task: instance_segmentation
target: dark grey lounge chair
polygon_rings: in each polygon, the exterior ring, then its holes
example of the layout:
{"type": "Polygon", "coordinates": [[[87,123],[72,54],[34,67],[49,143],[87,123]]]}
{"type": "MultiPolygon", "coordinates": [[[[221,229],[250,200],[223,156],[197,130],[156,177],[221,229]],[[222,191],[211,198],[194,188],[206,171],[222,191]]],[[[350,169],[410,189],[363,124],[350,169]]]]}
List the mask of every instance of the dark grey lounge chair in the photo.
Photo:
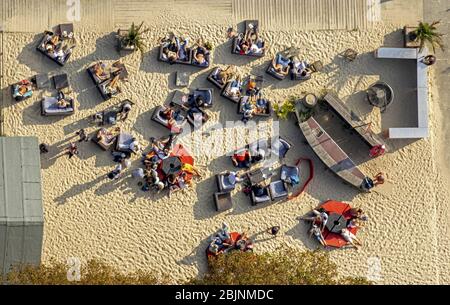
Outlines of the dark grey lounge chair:
{"type": "MultiPolygon", "coordinates": [[[[178,59],[173,62],[173,64],[180,64],[191,65],[192,63],[192,53],[191,48],[186,48],[186,56],[187,56],[186,60],[182,60],[178,59]]],[[[164,53],[164,49],[165,49],[167,45],[165,44],[161,44],[159,49],[158,56],[158,60],[162,62],[169,63],[170,65],[170,62],[167,57],[164,53]]]]}
{"type": "Polygon", "coordinates": [[[292,166],[282,165],[281,169],[280,180],[281,180],[286,183],[292,185],[294,184],[291,179],[292,176],[295,176],[299,177],[299,168],[295,166],[292,166]]]}
{"type": "Polygon", "coordinates": [[[231,209],[233,206],[233,204],[231,194],[230,192],[219,192],[214,194],[214,199],[216,211],[221,212],[231,209]]]}
{"type": "Polygon", "coordinates": [[[38,51],[49,58],[53,61],[57,63],[58,65],[63,66],[67,63],[71,56],[75,45],[68,47],[64,47],[63,56],[59,57],[55,57],[47,51],[45,47],[47,42],[53,37],[57,35],[61,37],[63,31],[67,32],[68,34],[73,33],[73,24],[63,24],[56,27],[56,32],[46,31],[45,30],[43,38],[39,42],[39,43],[36,47],[37,51],[38,51]]]}
{"type": "MultiPolygon", "coordinates": [[[[273,109],[271,101],[266,101],[267,104],[265,112],[254,113],[253,116],[256,117],[269,117],[272,115],[273,111],[273,109]]],[[[241,99],[238,106],[238,114],[243,114],[244,112],[244,106],[247,101],[249,97],[247,96],[245,96],[241,98],[241,99]]]]}
{"type": "Polygon", "coordinates": [[[61,108],[57,105],[58,101],[58,99],[54,97],[45,97],[41,102],[41,114],[44,116],[68,116],[72,115],[75,111],[75,107],[74,100],[72,99],[67,99],[70,103],[71,104],[67,107],[61,108]]]}
{"type": "Polygon", "coordinates": [[[109,90],[108,86],[112,80],[113,79],[108,79],[108,80],[96,86],[104,100],[106,101],[116,96],[121,93],[121,91],[120,87],[116,87],[113,91],[109,90]]]}
{"type": "Polygon", "coordinates": [[[217,186],[220,192],[230,192],[235,189],[236,185],[236,183],[232,183],[229,181],[227,173],[223,173],[221,174],[217,174],[216,176],[216,180],[217,186]]]}
{"type": "Polygon", "coordinates": [[[253,190],[252,188],[250,195],[251,201],[251,202],[253,206],[260,204],[267,203],[271,202],[271,198],[270,193],[268,185],[267,187],[264,187],[264,195],[262,196],[256,196],[253,190]]]}
{"type": "Polygon", "coordinates": [[[217,67],[215,68],[214,68],[208,76],[207,79],[209,81],[213,84],[220,89],[223,89],[226,85],[226,83],[223,83],[219,80],[217,78],[220,72],[222,71],[221,68],[217,67]]]}
{"type": "Polygon", "coordinates": [[[210,59],[210,51],[209,51],[205,49],[205,62],[202,64],[196,61],[195,56],[196,50],[197,52],[197,47],[194,48],[190,50],[191,54],[190,55],[191,61],[191,65],[196,67],[203,68],[207,68],[209,67],[211,62],[210,59]]]}
{"type": "Polygon", "coordinates": [[[193,91],[192,96],[193,99],[195,99],[199,96],[201,96],[203,97],[205,102],[204,103],[203,107],[205,108],[209,108],[212,107],[213,103],[213,91],[215,91],[211,88],[197,88],[197,89],[193,91]]]}
{"type": "Polygon", "coordinates": [[[292,145],[287,140],[280,137],[275,137],[271,139],[271,150],[270,148],[271,154],[272,154],[282,159],[286,157],[287,152],[291,149],[292,145]]]}
{"type": "Polygon", "coordinates": [[[231,101],[235,103],[239,103],[239,102],[241,98],[242,90],[242,86],[241,89],[241,94],[237,95],[239,96],[232,96],[234,95],[230,94],[230,91],[229,91],[234,81],[229,81],[224,88],[221,93],[221,97],[222,96],[231,101]]]}
{"type": "Polygon", "coordinates": [[[151,119],[156,122],[167,128],[171,130],[172,133],[177,134],[181,133],[183,131],[183,127],[187,121],[187,119],[185,118],[178,122],[179,127],[177,129],[176,127],[170,128],[169,125],[168,120],[162,116],[162,112],[168,109],[164,106],[160,106],[155,109],[151,119]]]}
{"type": "Polygon", "coordinates": [[[287,185],[284,181],[280,180],[278,180],[273,182],[269,184],[270,195],[272,199],[272,201],[279,201],[284,200],[288,198],[288,189],[287,185]]]}
{"type": "Polygon", "coordinates": [[[118,135],[116,146],[116,151],[125,152],[134,152],[130,149],[130,145],[134,140],[135,139],[131,134],[122,132],[118,135]]]}
{"type": "MultiPolygon", "coordinates": [[[[259,46],[260,48],[264,48],[262,53],[255,53],[251,52],[246,54],[241,54],[240,51],[240,43],[243,38],[244,38],[245,32],[244,30],[244,33],[239,34],[238,36],[233,39],[232,48],[232,54],[255,57],[264,57],[266,52],[265,53],[265,42],[262,40],[259,41],[259,46]]],[[[250,29],[250,25],[252,25],[254,30],[259,33],[259,24],[258,20],[246,20],[245,23],[245,28],[246,30],[250,29]]]]}

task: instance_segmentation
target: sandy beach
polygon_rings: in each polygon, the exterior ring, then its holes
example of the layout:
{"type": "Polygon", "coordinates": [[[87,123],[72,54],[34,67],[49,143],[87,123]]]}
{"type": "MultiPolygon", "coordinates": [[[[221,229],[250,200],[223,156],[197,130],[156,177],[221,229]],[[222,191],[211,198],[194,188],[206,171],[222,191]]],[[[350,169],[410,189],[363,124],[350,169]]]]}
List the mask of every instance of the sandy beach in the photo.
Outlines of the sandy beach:
{"type": "MultiPolygon", "coordinates": [[[[112,62],[120,58],[115,49],[114,28],[97,30],[78,26],[75,34],[78,44],[68,64],[62,69],[36,52],[35,47],[41,33],[3,32],[3,131],[6,136],[37,136],[40,141],[50,144],[50,153],[41,157],[45,222],[44,231],[43,262],[77,257],[83,260],[98,258],[119,268],[125,272],[143,269],[169,275],[174,282],[180,282],[205,271],[206,265],[205,250],[208,238],[224,221],[238,231],[247,230],[255,240],[255,252],[273,251],[282,246],[293,247],[300,250],[317,248],[317,244],[307,236],[308,225],[296,219],[327,199],[344,201],[363,209],[369,217],[368,224],[358,233],[364,244],[360,250],[336,250],[329,252],[343,276],[365,276],[380,284],[450,284],[450,193],[447,179],[448,169],[439,155],[447,144],[437,131],[445,117],[440,111],[434,68],[430,68],[430,138],[414,141],[390,140],[391,152],[382,157],[359,164],[362,170],[372,176],[383,170],[387,175],[388,182],[372,193],[364,194],[342,183],[340,179],[327,171],[308,145],[293,118],[285,121],[275,117],[259,121],[257,138],[271,136],[278,123],[280,135],[294,144],[284,163],[293,164],[300,157],[312,158],[315,166],[315,177],[304,195],[290,202],[252,207],[249,198],[239,191],[233,193],[234,206],[232,212],[219,214],[215,211],[212,198],[216,189],[214,174],[233,168],[226,153],[236,146],[243,146],[242,130],[217,128],[219,124],[239,121],[235,105],[222,98],[216,88],[210,121],[199,130],[183,136],[178,140],[194,153],[202,175],[193,188],[176,193],[170,198],[141,191],[129,175],[112,183],[105,175],[114,168],[110,153],[102,151],[92,143],[80,143],[80,155],[72,159],[59,155],[68,144],[76,139],[75,132],[82,128],[92,133],[98,129],[88,121],[92,115],[129,97],[136,104],[128,120],[120,125],[122,129],[131,132],[147,148],[150,137],[166,136],[168,131],[150,120],[153,110],[173,96],[175,71],[188,71],[191,75],[190,88],[213,87],[205,79],[210,71],[177,65],[168,65],[157,61],[158,39],[171,31],[196,39],[202,37],[213,44],[212,66],[237,65],[243,74],[264,75],[264,94],[272,101],[282,101],[291,95],[300,96],[308,92],[320,95],[326,89],[334,91],[379,134],[387,126],[401,127],[414,123],[411,92],[415,80],[410,77],[413,68],[400,62],[384,62],[374,58],[373,51],[384,45],[401,47],[401,24],[381,23],[371,28],[320,30],[279,29],[275,26],[262,27],[262,33],[269,47],[266,57],[256,60],[232,56],[226,34],[227,27],[236,26],[221,16],[213,15],[196,20],[194,10],[183,10],[172,14],[170,20],[158,13],[144,22],[151,30],[145,34],[147,48],[142,58],[136,53],[122,58],[130,74],[129,81],[122,86],[123,92],[116,98],[104,103],[85,69],[96,61],[112,62]],[[67,72],[78,104],[76,114],[62,119],[40,116],[41,91],[26,101],[13,102],[8,85],[41,72],[67,72]],[[263,72],[276,52],[292,46],[300,48],[301,56],[309,61],[322,60],[324,69],[307,82],[278,81],[263,72]],[[380,78],[390,83],[399,97],[384,115],[364,102],[362,91],[380,78]],[[349,63],[336,56],[351,46],[361,55],[353,62],[349,63]],[[281,235],[274,240],[261,232],[274,225],[281,225],[281,235]]],[[[133,156],[132,169],[140,166],[140,156],[133,156]]],[[[303,180],[308,172],[302,171],[303,180]]]]}

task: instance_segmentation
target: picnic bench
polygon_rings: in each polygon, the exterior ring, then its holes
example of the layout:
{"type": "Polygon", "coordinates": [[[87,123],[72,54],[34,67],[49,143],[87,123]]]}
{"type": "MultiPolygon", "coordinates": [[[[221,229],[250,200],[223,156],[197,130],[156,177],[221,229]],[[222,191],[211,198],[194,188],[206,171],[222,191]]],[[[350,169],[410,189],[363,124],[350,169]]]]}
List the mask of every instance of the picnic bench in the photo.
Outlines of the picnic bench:
{"type": "Polygon", "coordinates": [[[385,145],[385,144],[381,137],[373,133],[370,129],[370,125],[361,120],[358,115],[351,110],[340,100],[338,96],[332,93],[328,93],[324,98],[325,102],[339,115],[339,117],[349,124],[353,130],[355,130],[361,137],[367,145],[371,148],[378,145],[385,145]]]}

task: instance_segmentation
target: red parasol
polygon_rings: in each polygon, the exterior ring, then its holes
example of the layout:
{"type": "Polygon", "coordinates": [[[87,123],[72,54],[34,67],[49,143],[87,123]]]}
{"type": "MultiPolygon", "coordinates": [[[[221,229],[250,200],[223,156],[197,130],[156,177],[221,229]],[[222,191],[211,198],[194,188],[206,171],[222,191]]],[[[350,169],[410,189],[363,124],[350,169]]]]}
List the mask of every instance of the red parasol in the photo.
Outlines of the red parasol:
{"type": "MultiPolygon", "coordinates": [[[[322,204],[321,206],[329,215],[336,214],[340,215],[343,219],[347,221],[351,218],[351,212],[350,214],[351,206],[345,203],[332,200],[329,200],[322,204]]],[[[331,232],[326,227],[324,230],[324,237],[327,244],[329,246],[340,248],[346,246],[347,242],[340,234],[331,232]]],[[[351,233],[356,234],[358,230],[357,228],[347,228],[351,233]]]]}
{"type": "Polygon", "coordinates": [[[184,165],[186,162],[187,164],[194,165],[194,159],[190,154],[186,148],[182,145],[180,144],[176,144],[173,149],[170,155],[173,156],[179,157],[184,165]]]}

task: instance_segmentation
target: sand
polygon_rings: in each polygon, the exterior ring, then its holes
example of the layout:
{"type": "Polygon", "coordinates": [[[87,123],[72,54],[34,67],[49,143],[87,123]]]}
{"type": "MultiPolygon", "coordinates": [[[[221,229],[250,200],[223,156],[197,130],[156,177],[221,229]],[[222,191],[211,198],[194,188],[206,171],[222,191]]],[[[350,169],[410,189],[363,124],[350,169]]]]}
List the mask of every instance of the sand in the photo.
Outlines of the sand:
{"type": "MultiPolygon", "coordinates": [[[[435,102],[437,95],[429,94],[431,137],[417,141],[392,141],[393,152],[362,164],[361,168],[370,175],[385,171],[390,181],[375,192],[362,194],[343,183],[329,172],[306,144],[293,119],[279,122],[281,135],[294,144],[285,161],[292,165],[300,156],[313,158],[315,166],[315,178],[302,197],[285,203],[252,207],[247,197],[240,192],[233,193],[234,207],[232,211],[220,214],[214,211],[212,196],[216,189],[214,175],[232,166],[224,154],[242,141],[239,131],[234,134],[206,130],[220,122],[239,120],[235,106],[215,93],[210,123],[191,135],[183,135],[180,141],[193,151],[199,147],[214,147],[220,154],[211,153],[209,148],[195,158],[203,175],[193,188],[174,194],[171,198],[141,192],[134,181],[128,177],[115,182],[108,181],[105,176],[114,166],[109,153],[101,151],[92,143],[79,144],[80,155],[70,160],[65,156],[57,156],[74,138],[74,132],[83,127],[93,133],[97,127],[88,124],[88,117],[127,97],[137,103],[128,119],[121,127],[131,132],[146,146],[150,137],[168,134],[165,129],[150,120],[153,109],[167,100],[174,88],[174,71],[192,71],[191,88],[212,86],[205,80],[208,72],[189,67],[167,65],[156,61],[157,39],[171,29],[194,38],[201,35],[214,44],[213,65],[237,64],[243,72],[263,73],[268,62],[275,52],[291,45],[298,46],[307,60],[323,60],[325,69],[302,84],[288,81],[279,82],[265,75],[264,92],[271,100],[280,101],[291,95],[301,95],[306,92],[321,93],[323,89],[333,89],[378,132],[391,123],[400,126],[411,123],[410,108],[406,102],[398,102],[383,119],[379,112],[368,107],[361,98],[361,91],[381,77],[387,78],[396,89],[414,82],[408,79],[409,68],[397,63],[380,63],[371,55],[374,50],[385,43],[387,37],[399,38],[398,26],[381,25],[373,29],[324,31],[268,30],[263,33],[270,48],[265,58],[254,60],[232,56],[224,35],[228,24],[222,23],[205,24],[174,17],[169,23],[162,18],[151,20],[152,31],[146,34],[148,47],[142,62],[138,53],[122,58],[131,74],[119,98],[104,103],[84,69],[97,60],[109,62],[119,58],[114,49],[114,38],[110,32],[77,31],[76,36],[79,43],[69,63],[62,70],[34,50],[38,35],[23,33],[4,33],[4,84],[9,84],[40,72],[63,71],[69,73],[72,86],[77,98],[77,112],[72,116],[61,119],[40,116],[39,94],[24,102],[16,103],[12,101],[7,87],[3,88],[4,104],[4,131],[6,135],[34,136],[51,145],[50,153],[42,157],[42,171],[45,220],[43,251],[43,263],[54,259],[65,262],[69,256],[82,259],[98,258],[125,271],[141,269],[152,270],[158,274],[168,274],[174,282],[183,281],[204,271],[206,267],[205,250],[208,238],[224,220],[236,231],[247,230],[256,240],[256,252],[271,251],[285,245],[301,250],[318,247],[306,234],[307,226],[296,219],[327,199],[341,200],[364,209],[371,220],[358,234],[365,244],[360,250],[338,250],[330,252],[342,275],[367,276],[378,283],[391,284],[450,284],[450,255],[448,223],[449,200],[448,187],[442,180],[442,168],[435,157],[441,142],[435,131],[440,119],[435,102]],[[349,47],[354,47],[362,56],[356,61],[348,64],[335,56],[349,47]],[[281,225],[281,235],[275,239],[259,233],[274,225],[281,225]]],[[[260,121],[259,137],[269,137],[278,118],[260,121]]],[[[133,168],[140,165],[139,157],[133,157],[133,168]]]]}

